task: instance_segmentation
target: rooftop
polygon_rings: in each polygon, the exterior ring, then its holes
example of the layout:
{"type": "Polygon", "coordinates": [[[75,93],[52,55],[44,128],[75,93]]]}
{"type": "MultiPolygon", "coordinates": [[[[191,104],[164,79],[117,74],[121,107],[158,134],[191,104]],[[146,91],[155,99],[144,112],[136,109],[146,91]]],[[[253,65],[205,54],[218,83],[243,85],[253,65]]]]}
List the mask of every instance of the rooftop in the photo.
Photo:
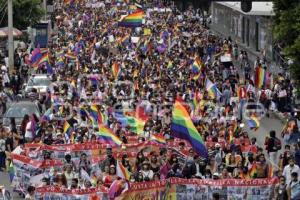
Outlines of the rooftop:
{"type": "Polygon", "coordinates": [[[274,15],[273,6],[273,2],[252,2],[252,9],[250,12],[246,13],[241,10],[241,3],[239,2],[235,2],[229,1],[227,2],[215,2],[217,3],[233,9],[246,15],[253,15],[268,16],[272,16],[274,15]]]}

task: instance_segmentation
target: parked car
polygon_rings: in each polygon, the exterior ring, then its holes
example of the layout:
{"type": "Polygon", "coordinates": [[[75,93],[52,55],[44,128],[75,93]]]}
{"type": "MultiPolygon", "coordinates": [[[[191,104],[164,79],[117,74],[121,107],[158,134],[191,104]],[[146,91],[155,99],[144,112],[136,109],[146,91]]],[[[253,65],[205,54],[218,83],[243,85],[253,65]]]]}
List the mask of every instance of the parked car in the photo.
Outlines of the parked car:
{"type": "Polygon", "coordinates": [[[42,114],[42,110],[38,104],[37,102],[28,101],[26,100],[22,100],[24,101],[13,102],[7,109],[7,110],[3,116],[3,122],[2,122],[4,127],[9,127],[11,118],[15,118],[15,121],[18,129],[19,125],[20,126],[23,119],[23,118],[26,114],[30,116],[33,114],[34,114],[38,117],[40,117],[42,114]]]}
{"type": "Polygon", "coordinates": [[[50,90],[51,86],[51,82],[52,84],[51,78],[49,75],[43,74],[32,74],[28,80],[27,84],[25,84],[23,85],[24,91],[24,95],[26,98],[31,91],[32,93],[32,90],[33,88],[37,90],[37,93],[42,94],[46,93],[49,88],[50,90]]]}

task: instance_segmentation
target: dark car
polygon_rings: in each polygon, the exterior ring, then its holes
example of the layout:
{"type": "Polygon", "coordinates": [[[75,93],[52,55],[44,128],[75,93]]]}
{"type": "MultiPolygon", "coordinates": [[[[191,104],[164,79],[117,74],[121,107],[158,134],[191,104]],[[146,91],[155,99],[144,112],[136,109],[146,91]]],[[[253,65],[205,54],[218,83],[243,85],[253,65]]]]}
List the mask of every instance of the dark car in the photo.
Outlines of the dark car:
{"type": "Polygon", "coordinates": [[[23,118],[26,114],[30,116],[33,114],[34,114],[38,117],[40,117],[42,115],[42,111],[37,103],[30,101],[19,101],[17,102],[13,102],[13,103],[9,105],[9,107],[3,116],[3,126],[8,127],[10,126],[10,122],[11,118],[15,118],[15,121],[18,128],[21,124],[23,118]]]}

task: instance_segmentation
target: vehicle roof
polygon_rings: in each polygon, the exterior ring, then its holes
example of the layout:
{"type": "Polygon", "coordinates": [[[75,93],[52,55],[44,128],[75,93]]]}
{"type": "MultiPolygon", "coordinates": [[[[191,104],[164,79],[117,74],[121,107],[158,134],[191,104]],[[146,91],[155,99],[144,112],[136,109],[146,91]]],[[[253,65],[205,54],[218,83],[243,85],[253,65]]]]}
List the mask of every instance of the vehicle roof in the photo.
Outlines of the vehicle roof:
{"type": "Polygon", "coordinates": [[[50,80],[50,76],[46,74],[34,74],[29,77],[31,78],[49,78],[50,80]]]}
{"type": "Polygon", "coordinates": [[[36,105],[36,103],[29,100],[20,100],[22,101],[13,102],[9,105],[11,106],[14,105],[12,106],[19,105],[36,105]]]}

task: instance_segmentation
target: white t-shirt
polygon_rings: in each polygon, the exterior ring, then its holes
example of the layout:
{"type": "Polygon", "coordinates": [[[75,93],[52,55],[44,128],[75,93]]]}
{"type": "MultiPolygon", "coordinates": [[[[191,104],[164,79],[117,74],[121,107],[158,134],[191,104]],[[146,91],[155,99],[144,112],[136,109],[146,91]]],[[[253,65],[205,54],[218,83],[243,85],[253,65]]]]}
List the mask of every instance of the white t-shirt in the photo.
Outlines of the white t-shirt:
{"type": "Polygon", "coordinates": [[[286,182],[289,183],[291,182],[291,175],[293,172],[297,172],[299,177],[300,173],[300,169],[298,165],[294,164],[294,166],[292,167],[289,165],[285,166],[283,172],[282,176],[283,175],[286,179],[286,182]]]}
{"type": "Polygon", "coordinates": [[[26,138],[33,138],[33,135],[31,129],[31,121],[29,121],[26,125],[25,139],[26,138]]]}
{"type": "Polygon", "coordinates": [[[147,177],[151,180],[152,180],[154,174],[152,170],[148,170],[148,171],[141,170],[140,172],[142,173],[144,178],[147,177]]]}

